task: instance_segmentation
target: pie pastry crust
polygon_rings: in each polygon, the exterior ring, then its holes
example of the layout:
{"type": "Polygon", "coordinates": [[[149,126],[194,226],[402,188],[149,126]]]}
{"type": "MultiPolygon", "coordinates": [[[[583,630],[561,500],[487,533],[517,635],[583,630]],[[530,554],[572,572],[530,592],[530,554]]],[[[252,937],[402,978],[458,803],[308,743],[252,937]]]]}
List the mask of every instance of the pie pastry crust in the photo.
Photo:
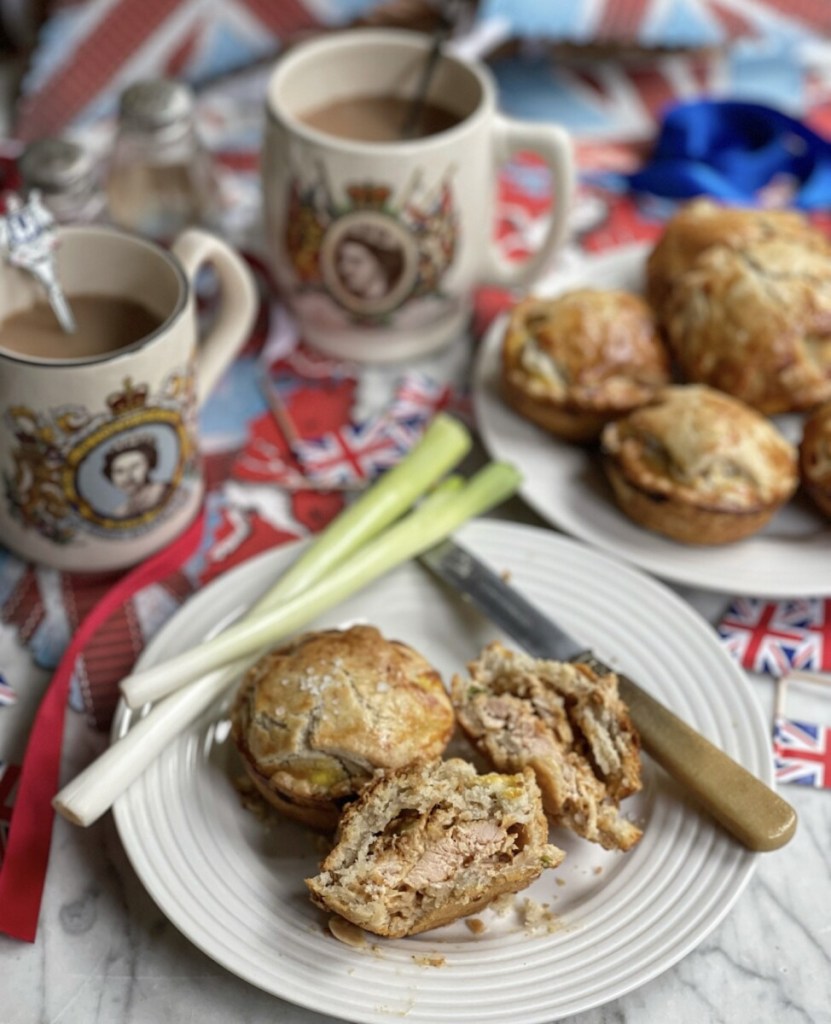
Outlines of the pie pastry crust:
{"type": "Polygon", "coordinates": [[[521,415],[557,436],[574,441],[596,440],[605,422],[643,403],[669,379],[668,356],[658,334],[652,312],[640,296],[617,290],[578,289],[552,299],[528,298],[517,305],[511,314],[502,345],[502,390],[506,401],[521,415]]]}
{"type": "Polygon", "coordinates": [[[282,813],[322,830],[335,830],[342,809],[372,777],[378,768],[403,766],[418,758],[440,757],[455,727],[453,709],[440,675],[421,655],[404,643],[385,639],[375,627],[361,625],[345,630],[328,630],[304,634],[264,656],[245,674],[232,709],[232,736],[246,769],[260,792],[282,813]]]}
{"type": "Polygon", "coordinates": [[[758,531],[792,495],[798,483],[796,451],[767,418],[736,399],[700,384],[668,387],[647,405],[606,426],[600,442],[605,468],[620,508],[639,525],[690,544],[719,544],[738,540],[758,531]]]}
{"type": "Polygon", "coordinates": [[[735,396],[768,415],[807,409],[831,398],[831,242],[797,212],[724,208],[708,200],[697,200],[683,207],[668,223],[647,264],[647,293],[667,342],[685,380],[710,385],[735,396]]]}

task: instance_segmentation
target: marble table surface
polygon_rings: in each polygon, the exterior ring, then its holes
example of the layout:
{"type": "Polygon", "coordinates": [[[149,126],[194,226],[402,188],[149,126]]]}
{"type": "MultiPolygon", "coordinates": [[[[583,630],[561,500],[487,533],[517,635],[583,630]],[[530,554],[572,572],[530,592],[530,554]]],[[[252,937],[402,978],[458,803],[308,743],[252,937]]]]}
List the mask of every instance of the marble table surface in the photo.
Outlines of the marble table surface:
{"type": "MultiPolygon", "coordinates": [[[[257,989],[220,967],[184,938],[157,908],[134,873],[109,814],[85,831],[57,820],[37,942],[31,946],[0,936],[3,994],[0,998],[0,1024],[230,1024],[319,1024],[332,1019],[290,1004],[257,989]]],[[[781,851],[758,855],[757,871],[729,914],[690,954],[657,978],[612,1003],[569,1018],[574,1024],[762,1024],[820,1024],[831,1021],[831,883],[827,866],[831,830],[831,793],[790,786],[781,791],[795,806],[801,821],[795,839],[781,851]]],[[[65,746],[64,778],[70,778],[104,748],[106,738],[89,730],[81,717],[70,713],[65,746]]],[[[676,588],[708,620],[715,622],[724,608],[724,596],[676,588]]],[[[754,677],[752,684],[766,714],[773,714],[773,683],[754,677]]],[[[509,509],[508,518],[534,521],[525,510],[509,509]]]]}

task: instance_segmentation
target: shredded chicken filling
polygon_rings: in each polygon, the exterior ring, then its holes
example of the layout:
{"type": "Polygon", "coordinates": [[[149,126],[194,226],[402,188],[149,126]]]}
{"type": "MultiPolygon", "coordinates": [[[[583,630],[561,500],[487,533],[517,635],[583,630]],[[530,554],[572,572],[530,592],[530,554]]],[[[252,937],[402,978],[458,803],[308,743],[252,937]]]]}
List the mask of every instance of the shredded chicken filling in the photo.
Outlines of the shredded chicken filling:
{"type": "Polygon", "coordinates": [[[508,863],[523,848],[524,840],[521,826],[504,827],[491,820],[458,820],[458,811],[444,804],[438,804],[427,814],[404,810],[370,843],[366,856],[371,859],[372,869],[368,881],[370,886],[379,885],[388,890],[397,890],[397,904],[413,904],[424,890],[454,880],[460,871],[474,863],[481,864],[508,863]]]}

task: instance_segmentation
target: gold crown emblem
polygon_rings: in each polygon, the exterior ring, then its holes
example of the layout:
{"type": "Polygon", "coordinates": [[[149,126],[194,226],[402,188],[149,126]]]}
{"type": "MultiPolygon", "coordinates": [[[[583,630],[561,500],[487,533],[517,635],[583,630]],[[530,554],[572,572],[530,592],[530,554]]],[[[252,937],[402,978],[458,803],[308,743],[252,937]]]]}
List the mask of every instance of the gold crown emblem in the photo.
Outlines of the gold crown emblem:
{"type": "Polygon", "coordinates": [[[132,378],[128,377],[123,380],[123,389],[108,396],[106,402],[113,414],[117,416],[133,410],[145,407],[148,396],[148,387],[144,385],[133,386],[132,378]]]}
{"type": "Polygon", "coordinates": [[[354,208],[379,210],[383,209],[391,193],[391,189],[387,187],[369,184],[348,186],[346,190],[354,208]]]}

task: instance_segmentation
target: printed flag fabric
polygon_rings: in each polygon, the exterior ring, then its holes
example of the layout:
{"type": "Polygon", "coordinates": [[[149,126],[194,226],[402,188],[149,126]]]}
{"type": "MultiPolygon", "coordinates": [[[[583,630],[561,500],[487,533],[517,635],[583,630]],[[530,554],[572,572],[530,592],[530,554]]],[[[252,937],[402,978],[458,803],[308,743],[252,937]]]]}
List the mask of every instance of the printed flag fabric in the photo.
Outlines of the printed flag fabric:
{"type": "MultiPolygon", "coordinates": [[[[509,58],[499,61],[497,70],[507,111],[534,119],[549,117],[580,133],[619,138],[647,135],[654,118],[669,101],[705,91],[734,94],[750,90],[757,101],[775,103],[785,95],[792,110],[803,89],[796,67],[810,48],[804,44],[831,33],[831,6],[824,0],[609,0],[582,0],[578,3],[542,4],[537,0],[485,0],[477,6],[476,22],[504,25],[504,35],[520,39],[564,41],[579,44],[620,42],[661,49],[647,61],[603,61],[601,73],[584,63],[548,62],[509,58]],[[742,48],[726,60],[719,48],[742,39],[742,48]],[[541,88],[530,91],[523,86],[537,73],[541,88]],[[666,52],[692,47],[693,53],[666,52]]],[[[382,0],[271,0],[89,0],[58,5],[43,27],[23,87],[15,134],[25,140],[91,125],[114,114],[119,92],[133,80],[161,75],[181,77],[198,85],[276,54],[289,41],[308,32],[343,25],[370,13],[383,20],[382,0]]]]}
{"type": "Polygon", "coordinates": [[[773,739],[776,782],[786,784],[797,784],[822,789],[831,788],[831,728],[818,724],[779,717],[775,723],[773,739]]]}
{"type": "Polygon", "coordinates": [[[359,423],[348,424],[317,438],[297,440],[291,448],[309,479],[322,486],[334,489],[358,485],[371,481],[400,460],[403,450],[399,438],[389,430],[383,417],[377,416],[359,423]]]}
{"type": "Polygon", "coordinates": [[[727,651],[747,670],[779,677],[794,669],[831,673],[831,599],[817,597],[770,602],[751,598],[742,598],[733,602],[717,627],[719,636],[727,651]]]}
{"type": "Polygon", "coordinates": [[[566,40],[576,43],[602,42],[607,43],[621,42],[638,43],[645,46],[686,47],[716,46],[740,39],[808,38],[813,34],[831,32],[831,9],[825,0],[704,0],[583,0],[579,3],[543,4],[536,0],[484,0],[480,7],[480,18],[506,18],[517,36],[538,39],[566,40]]]}
{"type": "Polygon", "coordinates": [[[321,28],[324,23],[314,10],[322,5],[300,0],[106,0],[93,0],[59,9],[46,24],[24,85],[24,98],[18,113],[17,135],[26,140],[60,132],[70,124],[87,123],[113,113],[119,92],[132,81],[161,75],[197,81],[276,53],[280,45],[295,34],[321,28]]]}

